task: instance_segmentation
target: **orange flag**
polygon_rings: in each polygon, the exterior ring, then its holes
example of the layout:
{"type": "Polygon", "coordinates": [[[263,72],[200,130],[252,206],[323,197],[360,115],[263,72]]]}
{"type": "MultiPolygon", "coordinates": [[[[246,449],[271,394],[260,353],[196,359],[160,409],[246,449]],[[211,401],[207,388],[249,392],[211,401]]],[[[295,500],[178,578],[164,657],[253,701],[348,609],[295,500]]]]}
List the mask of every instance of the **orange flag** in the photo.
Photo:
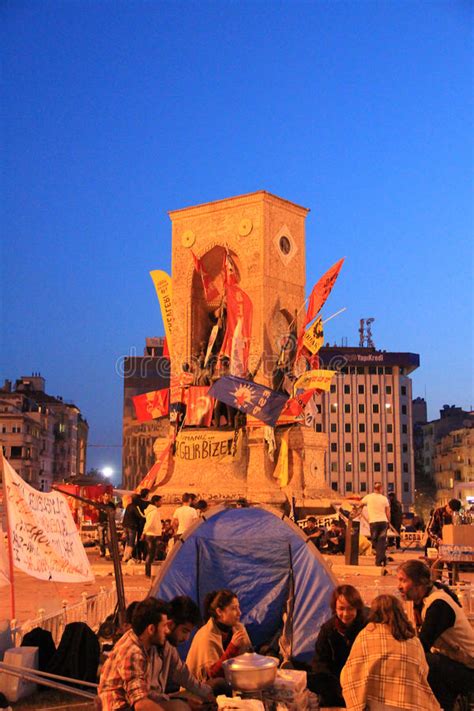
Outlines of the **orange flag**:
{"type": "Polygon", "coordinates": [[[331,267],[319,280],[314,286],[309,298],[304,327],[313,320],[322,308],[329,295],[343,265],[344,258],[342,258],[331,267]]]}

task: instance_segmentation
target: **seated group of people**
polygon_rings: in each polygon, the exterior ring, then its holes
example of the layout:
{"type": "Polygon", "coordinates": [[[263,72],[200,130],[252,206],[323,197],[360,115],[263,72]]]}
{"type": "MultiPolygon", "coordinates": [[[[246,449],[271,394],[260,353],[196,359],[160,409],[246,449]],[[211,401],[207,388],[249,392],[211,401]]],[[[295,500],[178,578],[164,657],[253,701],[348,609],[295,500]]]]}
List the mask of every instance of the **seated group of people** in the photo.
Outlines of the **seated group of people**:
{"type": "MultiPolygon", "coordinates": [[[[398,586],[402,599],[413,601],[416,625],[410,622],[400,600],[392,595],[380,594],[367,611],[358,590],[349,584],[335,587],[331,601],[332,617],[320,628],[308,681],[308,688],[318,694],[322,706],[339,706],[358,711],[400,711],[405,708],[423,711],[452,711],[457,695],[474,693],[474,632],[460,604],[448,588],[431,580],[429,568],[420,560],[411,560],[401,564],[398,570],[398,586]]],[[[179,657],[175,646],[187,640],[200,619],[199,609],[189,597],[178,597],[168,604],[150,597],[135,605],[130,630],[121,637],[103,667],[98,689],[103,711],[183,711],[196,708],[198,700],[212,702],[215,694],[228,692],[223,669],[224,662],[251,649],[251,642],[241,621],[238,597],[230,590],[218,590],[207,595],[204,606],[206,622],[195,634],[185,664],[179,657]],[[183,698],[179,691],[180,686],[192,693],[195,700],[183,698]]]]}
{"type": "Polygon", "coordinates": [[[303,529],[305,533],[315,546],[322,552],[329,554],[345,553],[345,524],[338,520],[332,520],[327,528],[319,526],[315,517],[311,516],[307,518],[306,523],[303,529]]]}
{"type": "Polygon", "coordinates": [[[409,560],[398,567],[398,588],[403,600],[413,602],[416,625],[410,622],[399,599],[391,595],[380,595],[373,600],[370,610],[366,609],[358,590],[350,585],[341,585],[334,590],[331,601],[332,617],[322,626],[317,639],[311,672],[308,676],[308,687],[318,693],[322,706],[336,706],[373,711],[388,711],[398,709],[440,710],[451,711],[459,694],[467,695],[474,692],[474,632],[467,617],[455,595],[445,585],[431,581],[430,568],[420,560],[409,560]]]}
{"type": "Polygon", "coordinates": [[[224,679],[223,662],[247,651],[252,647],[244,626],[240,622],[240,610],[237,598],[233,592],[224,589],[210,593],[206,596],[204,603],[206,622],[195,634],[185,664],[175,648],[188,640],[193,630],[201,622],[199,609],[192,599],[186,596],[175,597],[169,604],[154,598],[148,598],[135,604],[131,618],[131,628],[119,639],[102,668],[98,692],[103,711],[188,711],[197,707],[204,702],[213,702],[216,694],[229,692],[229,688],[224,679]],[[181,688],[185,689],[191,696],[179,692],[181,688]]]}

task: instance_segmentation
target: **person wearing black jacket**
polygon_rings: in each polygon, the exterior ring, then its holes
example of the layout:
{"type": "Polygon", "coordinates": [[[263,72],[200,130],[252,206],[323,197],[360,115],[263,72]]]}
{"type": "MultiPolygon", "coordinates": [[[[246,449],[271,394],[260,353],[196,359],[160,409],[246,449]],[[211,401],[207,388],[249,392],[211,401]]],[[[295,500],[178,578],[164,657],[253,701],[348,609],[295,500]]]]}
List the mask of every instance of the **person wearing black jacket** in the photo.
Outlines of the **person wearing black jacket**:
{"type": "MultiPolygon", "coordinates": [[[[98,528],[99,538],[100,556],[110,558],[111,554],[107,555],[107,547],[110,551],[109,540],[109,531],[108,512],[105,510],[99,509],[98,518],[98,528]]],[[[104,492],[102,499],[103,504],[114,511],[116,510],[115,505],[111,499],[110,493],[104,492]]]]}
{"type": "Polygon", "coordinates": [[[143,528],[145,518],[140,509],[141,497],[136,493],[132,498],[131,503],[128,504],[125,510],[123,521],[123,528],[125,535],[125,549],[123,559],[123,563],[131,560],[139,533],[143,528]]]}
{"type": "Polygon", "coordinates": [[[308,688],[319,696],[321,706],[334,706],[345,707],[345,704],[339,679],[340,673],[346,662],[355,639],[359,633],[366,625],[366,610],[362,599],[357,589],[350,585],[340,585],[335,588],[332,595],[330,604],[333,615],[321,628],[315,646],[315,652],[312,662],[312,672],[308,676],[308,688]]]}
{"type": "Polygon", "coordinates": [[[392,527],[397,531],[396,544],[396,548],[400,550],[400,544],[401,538],[400,534],[403,516],[403,512],[401,503],[397,500],[395,492],[390,492],[388,495],[390,506],[390,522],[392,527]]]}

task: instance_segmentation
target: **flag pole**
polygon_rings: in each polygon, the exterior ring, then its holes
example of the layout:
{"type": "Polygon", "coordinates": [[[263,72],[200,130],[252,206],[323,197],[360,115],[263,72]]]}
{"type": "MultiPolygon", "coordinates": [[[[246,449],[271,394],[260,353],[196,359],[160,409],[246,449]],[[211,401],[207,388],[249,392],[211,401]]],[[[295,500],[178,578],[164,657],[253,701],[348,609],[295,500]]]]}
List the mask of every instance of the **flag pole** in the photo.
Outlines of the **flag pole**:
{"type": "Polygon", "coordinates": [[[344,307],[326,319],[322,322],[323,325],[327,323],[329,321],[343,312],[347,310],[347,307],[344,307]]]}
{"type": "Polygon", "coordinates": [[[0,472],[2,476],[3,490],[4,508],[6,517],[7,529],[7,542],[9,566],[10,578],[10,595],[11,617],[13,621],[16,617],[14,581],[14,572],[13,559],[12,544],[10,524],[9,514],[7,500],[7,489],[6,484],[3,453],[0,450],[0,472]]]}

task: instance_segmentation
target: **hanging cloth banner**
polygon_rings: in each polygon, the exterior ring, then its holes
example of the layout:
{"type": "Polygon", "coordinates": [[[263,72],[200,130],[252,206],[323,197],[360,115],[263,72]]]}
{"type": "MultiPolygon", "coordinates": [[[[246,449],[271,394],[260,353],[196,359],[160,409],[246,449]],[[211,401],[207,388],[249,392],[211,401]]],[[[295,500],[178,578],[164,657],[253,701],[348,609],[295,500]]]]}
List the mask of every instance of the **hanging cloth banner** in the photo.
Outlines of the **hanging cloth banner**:
{"type": "Polygon", "coordinates": [[[234,448],[234,432],[194,432],[181,431],[176,439],[175,448],[175,458],[189,462],[198,461],[207,461],[217,463],[221,463],[230,462],[236,460],[233,454],[234,448]]]}
{"type": "Polygon", "coordinates": [[[226,330],[221,350],[221,355],[226,355],[230,360],[230,370],[232,375],[247,376],[248,360],[252,328],[253,305],[249,296],[235,283],[228,283],[226,287],[226,301],[227,317],[226,330]]]}
{"type": "Polygon", "coordinates": [[[332,380],[337,371],[327,370],[321,369],[323,370],[313,370],[305,372],[298,378],[294,384],[294,393],[299,389],[303,390],[316,389],[327,391],[329,391],[332,380]]]}
{"type": "Polygon", "coordinates": [[[162,317],[166,336],[167,348],[172,351],[172,292],[171,277],[165,272],[161,270],[155,270],[150,272],[160,304],[162,317]]]}
{"type": "Polygon", "coordinates": [[[289,481],[289,469],[288,442],[290,429],[287,429],[283,434],[281,440],[279,456],[273,473],[273,477],[278,480],[280,488],[283,488],[287,486],[289,481]]]}
{"type": "Polygon", "coordinates": [[[9,534],[11,542],[14,565],[27,574],[40,579],[58,582],[85,582],[94,581],[94,576],[77,528],[65,496],[58,492],[42,493],[27,484],[14,470],[4,458],[3,463],[3,474],[5,481],[9,522],[9,534]]]}
{"type": "MultiPolygon", "coordinates": [[[[135,493],[139,493],[144,488],[152,490],[159,482],[159,477],[161,470],[165,468],[165,462],[167,466],[172,441],[168,440],[168,441],[165,440],[164,446],[158,454],[155,462],[144,478],[135,489],[135,493]]],[[[154,449],[155,451],[155,444],[154,449]]]]}
{"type": "Polygon", "coordinates": [[[322,346],[324,342],[324,338],[322,322],[322,317],[318,317],[314,323],[304,334],[303,340],[303,344],[311,354],[315,354],[319,351],[322,346]]]}
{"type": "Polygon", "coordinates": [[[251,415],[272,426],[276,423],[283,408],[288,399],[288,394],[275,391],[260,384],[231,375],[219,378],[210,388],[209,395],[247,414],[251,415]]]}
{"type": "Polygon", "coordinates": [[[185,392],[186,416],[186,426],[204,426],[209,427],[211,423],[214,405],[214,399],[208,396],[209,386],[190,386],[185,392]]]}
{"type": "Polygon", "coordinates": [[[221,293],[212,277],[207,273],[201,260],[191,251],[194,263],[195,269],[200,275],[206,300],[209,304],[219,297],[221,293]]]}
{"type": "Polygon", "coordinates": [[[168,415],[169,409],[170,393],[170,389],[161,389],[163,390],[153,391],[132,397],[137,418],[141,422],[159,418],[168,415]]]}

